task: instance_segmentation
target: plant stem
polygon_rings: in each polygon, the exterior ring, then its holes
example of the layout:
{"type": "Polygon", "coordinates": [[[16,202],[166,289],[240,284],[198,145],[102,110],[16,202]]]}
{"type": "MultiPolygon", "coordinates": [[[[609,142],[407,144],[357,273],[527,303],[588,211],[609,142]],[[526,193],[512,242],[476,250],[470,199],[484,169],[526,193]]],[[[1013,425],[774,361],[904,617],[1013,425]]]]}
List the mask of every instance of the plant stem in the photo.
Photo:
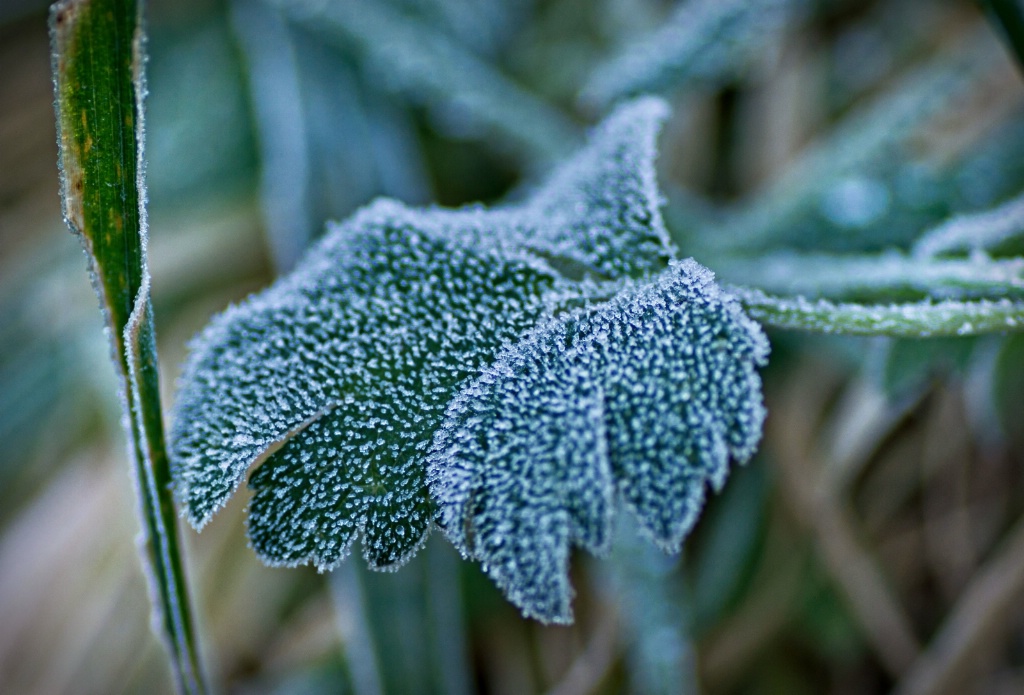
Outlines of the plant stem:
{"type": "Polygon", "coordinates": [[[1021,293],[1024,288],[1024,259],[1017,258],[1004,260],[976,259],[929,259],[924,261],[893,252],[873,255],[839,256],[827,254],[805,254],[781,253],[762,256],[756,259],[725,260],[716,265],[716,272],[725,278],[735,278],[766,291],[837,299],[869,295],[880,298],[901,291],[920,292],[947,299],[984,295],[998,297],[1021,293]]]}
{"type": "Polygon", "coordinates": [[[897,695],[940,695],[962,691],[972,673],[1004,636],[1012,630],[1015,618],[1020,612],[1020,601],[1024,593],[1024,518],[1015,524],[991,559],[976,572],[927,649],[907,671],[895,691],[897,695]]]}
{"type": "Polygon", "coordinates": [[[946,336],[965,336],[991,333],[1024,331],[1024,302],[1006,300],[948,301],[877,305],[831,302],[824,300],[811,301],[803,297],[785,298],[769,295],[755,289],[733,286],[730,291],[736,295],[752,318],[770,327],[831,334],[915,338],[946,336]]]}
{"type": "Polygon", "coordinates": [[[145,92],[141,4],[133,0],[66,0],[51,7],[51,33],[63,204],[66,222],[83,243],[109,335],[113,359],[118,377],[143,526],[143,565],[150,582],[151,602],[167,648],[177,688],[181,693],[206,693],[200,665],[172,495],[159,394],[159,378],[146,255],[147,224],[145,206],[142,101],[145,92]]]}

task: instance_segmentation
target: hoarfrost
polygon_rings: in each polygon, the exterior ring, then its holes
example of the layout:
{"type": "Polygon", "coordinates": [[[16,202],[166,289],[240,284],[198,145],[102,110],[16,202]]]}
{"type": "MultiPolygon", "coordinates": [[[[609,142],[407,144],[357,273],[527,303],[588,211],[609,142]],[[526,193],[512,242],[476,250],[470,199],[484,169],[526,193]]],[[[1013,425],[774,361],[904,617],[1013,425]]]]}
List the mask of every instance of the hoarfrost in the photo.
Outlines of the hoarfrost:
{"type": "Polygon", "coordinates": [[[729,457],[744,460],[754,451],[763,417],[756,367],[768,351],[760,331],[693,260],[675,264],[661,217],[654,173],[655,135],[667,109],[658,99],[642,99],[620,107],[596,130],[590,144],[521,204],[493,209],[413,210],[393,201],[379,200],[332,229],[289,276],[218,317],[198,336],[180,384],[172,425],[172,474],[191,523],[201,527],[229,497],[254,463],[248,533],[257,552],[271,564],[334,567],[361,537],[363,556],[373,569],[393,569],[417,551],[439,513],[456,545],[478,558],[523,612],[545,620],[568,620],[571,591],[565,571],[572,543],[600,553],[607,548],[612,508],[620,495],[660,546],[676,550],[700,509],[705,483],[723,484],[729,457]],[[457,518],[476,530],[471,542],[457,518]]]}
{"type": "Polygon", "coordinates": [[[280,564],[313,563],[325,569],[342,560],[361,528],[365,532],[364,556],[373,567],[398,564],[416,549],[430,526],[432,512],[423,481],[422,453],[455,387],[474,373],[494,351],[538,320],[546,310],[544,294],[566,283],[533,257],[483,240],[474,226],[458,226],[464,216],[475,222],[478,213],[411,210],[390,201],[379,201],[332,231],[293,275],[217,318],[200,336],[185,374],[175,411],[173,442],[175,477],[191,521],[201,527],[233,491],[249,467],[283,439],[285,444],[269,455],[249,481],[255,493],[250,507],[249,530],[254,547],[266,560],[280,564]]]}
{"type": "Polygon", "coordinates": [[[1014,198],[992,209],[952,218],[923,235],[914,246],[914,253],[916,257],[924,259],[941,254],[962,251],[976,252],[995,247],[1002,243],[1024,234],[1024,195],[1014,198]]]}
{"type": "Polygon", "coordinates": [[[849,335],[886,335],[894,337],[917,338],[937,336],[963,336],[1019,329],[1024,312],[1024,301],[1006,299],[948,300],[934,301],[930,298],[919,302],[892,304],[835,303],[825,300],[812,301],[803,296],[781,297],[767,294],[758,289],[737,286],[730,288],[749,314],[766,325],[779,328],[849,335]]]}
{"type": "Polygon", "coordinates": [[[603,305],[586,307],[541,324],[517,344],[510,346],[452,402],[428,459],[431,493],[441,506],[440,523],[458,549],[483,563],[488,573],[526,615],[553,622],[571,622],[568,570],[570,542],[600,554],[608,549],[615,490],[651,538],[667,551],[676,552],[700,512],[707,483],[719,489],[727,476],[729,458],[745,461],[757,447],[764,415],[756,366],[764,364],[769,348],[760,328],[743,314],[737,302],[719,292],[709,271],[690,260],[674,264],[654,282],[630,286],[603,305]]]}

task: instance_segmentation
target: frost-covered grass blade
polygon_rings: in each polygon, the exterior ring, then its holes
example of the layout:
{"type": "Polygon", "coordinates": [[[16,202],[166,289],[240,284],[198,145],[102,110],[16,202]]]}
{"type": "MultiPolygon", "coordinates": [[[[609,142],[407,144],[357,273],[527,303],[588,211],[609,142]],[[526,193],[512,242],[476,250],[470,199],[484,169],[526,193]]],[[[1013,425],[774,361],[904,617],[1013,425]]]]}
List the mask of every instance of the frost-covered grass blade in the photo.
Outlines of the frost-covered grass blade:
{"type": "Polygon", "coordinates": [[[731,289],[751,316],[770,327],[844,335],[883,336],[911,338],[978,335],[996,332],[1019,332],[1024,330],[1024,301],[1004,299],[964,301],[952,300],[870,305],[854,303],[835,303],[825,300],[811,300],[804,297],[781,297],[769,295],[757,289],[735,287],[731,289]]]}
{"type": "Polygon", "coordinates": [[[974,252],[991,250],[1010,240],[1024,236],[1024,195],[1020,195],[992,209],[955,217],[947,221],[922,235],[914,247],[914,255],[922,260],[929,257],[960,252],[974,252]]]}
{"type": "Polygon", "coordinates": [[[146,255],[147,236],[143,149],[143,41],[140,6],[133,0],[67,0],[51,7],[51,31],[63,208],[66,222],[83,243],[108,331],[121,393],[124,427],[128,437],[142,521],[143,562],[150,580],[153,608],[171,658],[171,666],[180,692],[204,692],[171,490],[171,479],[164,439],[155,338],[146,255]]]}
{"type": "Polygon", "coordinates": [[[1024,288],[1024,258],[994,260],[981,257],[963,259],[917,259],[895,251],[876,255],[848,255],[779,253],[766,255],[756,259],[727,260],[715,266],[726,280],[736,279],[771,292],[837,299],[872,297],[882,299],[903,293],[910,293],[938,298],[1020,297],[1024,288]]]}

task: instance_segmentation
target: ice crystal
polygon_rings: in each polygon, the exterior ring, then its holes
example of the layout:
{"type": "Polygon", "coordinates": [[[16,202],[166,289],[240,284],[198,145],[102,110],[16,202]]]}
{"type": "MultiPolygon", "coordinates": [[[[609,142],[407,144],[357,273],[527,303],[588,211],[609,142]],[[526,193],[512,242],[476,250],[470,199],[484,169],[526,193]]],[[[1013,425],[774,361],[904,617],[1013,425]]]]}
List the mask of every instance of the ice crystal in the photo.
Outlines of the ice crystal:
{"type": "Polygon", "coordinates": [[[416,551],[440,513],[455,544],[478,558],[523,612],[548,621],[568,619],[567,556],[572,542],[600,553],[607,545],[611,513],[619,494],[659,545],[675,550],[697,515],[706,482],[721,485],[730,459],[750,456],[761,429],[760,383],[754,369],[767,351],[761,333],[693,260],[675,264],[662,221],[654,173],[655,135],[667,108],[654,98],[623,105],[596,130],[589,145],[522,203],[493,209],[417,210],[382,199],[332,229],[289,276],[216,318],[198,337],[181,382],[172,428],[173,468],[177,491],[193,524],[200,527],[222,506],[254,464],[248,533],[257,552],[270,563],[334,567],[359,537],[367,564],[377,569],[395,568],[416,551]]]}

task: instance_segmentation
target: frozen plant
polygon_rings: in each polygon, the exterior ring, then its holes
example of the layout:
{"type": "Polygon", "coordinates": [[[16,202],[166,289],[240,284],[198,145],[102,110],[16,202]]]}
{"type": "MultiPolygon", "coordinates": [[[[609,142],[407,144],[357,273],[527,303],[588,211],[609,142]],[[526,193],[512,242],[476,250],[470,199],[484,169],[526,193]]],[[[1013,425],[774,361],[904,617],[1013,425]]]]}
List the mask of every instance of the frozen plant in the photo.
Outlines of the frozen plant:
{"type": "Polygon", "coordinates": [[[257,552],[270,564],[336,567],[361,537],[363,557],[372,569],[396,569],[418,550],[436,523],[465,555],[477,560],[522,612],[544,621],[571,621],[568,555],[572,543],[598,553],[607,550],[612,517],[619,499],[635,514],[646,534],[667,550],[676,551],[699,513],[707,485],[722,486],[730,458],[745,462],[757,447],[764,415],[757,367],[765,362],[769,347],[760,329],[694,260],[676,261],[662,221],[654,171],[655,135],[668,110],[661,100],[646,97],[618,108],[595,132],[588,146],[562,166],[524,203],[492,209],[416,209],[381,199],[330,230],[289,276],[221,315],[197,338],[182,381],[173,417],[172,474],[191,523],[200,528],[224,504],[254,464],[248,533],[257,552]]]}

